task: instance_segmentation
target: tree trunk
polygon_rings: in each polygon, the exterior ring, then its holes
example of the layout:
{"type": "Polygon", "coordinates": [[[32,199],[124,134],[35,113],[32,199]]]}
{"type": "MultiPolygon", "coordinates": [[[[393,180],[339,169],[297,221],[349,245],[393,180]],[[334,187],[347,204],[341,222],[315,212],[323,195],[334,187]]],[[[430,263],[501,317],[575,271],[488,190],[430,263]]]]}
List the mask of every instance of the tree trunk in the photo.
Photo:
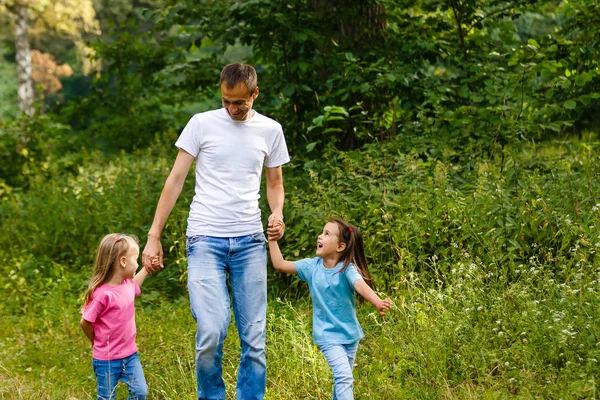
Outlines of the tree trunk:
{"type": "Polygon", "coordinates": [[[362,49],[363,50],[372,48],[374,43],[381,44],[384,40],[384,34],[386,30],[386,11],[384,6],[380,4],[375,0],[362,0],[359,5],[349,2],[342,2],[334,0],[312,0],[311,4],[317,13],[321,13],[319,17],[324,25],[330,27],[331,35],[336,41],[342,49],[360,54],[362,49]]]}
{"type": "Polygon", "coordinates": [[[29,115],[33,115],[34,111],[33,107],[34,95],[32,75],[32,67],[29,38],[29,22],[27,6],[16,3],[13,15],[15,23],[15,37],[16,59],[16,65],[18,80],[18,88],[19,106],[21,111],[29,115]]]}

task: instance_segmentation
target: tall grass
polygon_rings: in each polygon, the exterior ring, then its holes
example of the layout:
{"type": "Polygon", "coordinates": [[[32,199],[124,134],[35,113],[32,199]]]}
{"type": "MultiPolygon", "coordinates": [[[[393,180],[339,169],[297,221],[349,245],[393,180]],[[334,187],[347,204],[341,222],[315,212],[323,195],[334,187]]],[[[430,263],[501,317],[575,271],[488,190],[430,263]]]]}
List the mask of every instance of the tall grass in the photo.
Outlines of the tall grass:
{"type": "MultiPolygon", "coordinates": [[[[551,273],[533,261],[522,268],[523,279],[508,285],[496,276],[492,276],[473,260],[458,260],[445,285],[431,285],[417,274],[410,274],[387,293],[394,300],[394,307],[384,319],[366,304],[359,306],[359,316],[366,334],[360,346],[354,373],[356,399],[382,399],[417,398],[427,399],[504,398],[596,398],[599,354],[598,337],[600,330],[600,303],[597,293],[600,288],[600,267],[588,276],[576,276],[572,283],[557,282],[551,273]]],[[[2,398],[17,399],[94,398],[95,385],[90,359],[91,348],[78,326],[79,313],[73,301],[65,305],[58,297],[46,303],[47,313],[25,315],[17,318],[3,315],[1,350],[0,394],[2,398]]],[[[331,394],[331,378],[329,368],[311,339],[311,311],[308,297],[295,301],[270,299],[267,332],[268,382],[267,399],[329,399],[331,394]]],[[[186,299],[163,303],[150,302],[142,296],[138,309],[138,345],[153,399],[195,399],[194,324],[186,299]]],[[[233,397],[239,351],[239,343],[232,323],[225,345],[224,374],[228,392],[233,397]]],[[[117,392],[125,396],[126,390],[122,385],[117,392]]]]}
{"type": "MultiPolygon", "coordinates": [[[[341,215],[358,224],[364,235],[370,263],[380,290],[395,302],[389,315],[382,319],[367,305],[359,305],[359,313],[366,335],[360,346],[355,371],[357,399],[394,399],[598,398],[596,377],[600,376],[600,264],[596,255],[600,248],[600,194],[598,143],[592,141],[531,144],[503,148],[497,157],[477,157],[440,147],[436,152],[419,141],[398,141],[367,147],[360,152],[342,153],[331,150],[320,160],[296,160],[284,170],[286,182],[286,235],[280,246],[288,259],[296,259],[313,255],[316,235],[329,215],[341,215]]],[[[75,175],[56,174],[33,180],[28,191],[3,193],[1,202],[0,271],[4,277],[0,289],[5,300],[0,313],[0,397],[10,399],[92,398],[95,392],[89,345],[78,327],[80,302],[96,242],[107,231],[128,231],[144,238],[162,184],[169,170],[172,151],[157,147],[111,159],[90,153],[75,175]]],[[[193,323],[185,295],[184,221],[193,188],[190,180],[166,228],[163,243],[166,253],[166,270],[148,279],[138,306],[138,344],[153,399],[195,398],[193,323]]],[[[267,400],[331,398],[331,371],[311,339],[311,312],[306,287],[294,277],[283,276],[270,269],[269,287],[267,400]]],[[[239,348],[233,324],[225,345],[224,372],[228,393],[233,397],[239,348]]]]}

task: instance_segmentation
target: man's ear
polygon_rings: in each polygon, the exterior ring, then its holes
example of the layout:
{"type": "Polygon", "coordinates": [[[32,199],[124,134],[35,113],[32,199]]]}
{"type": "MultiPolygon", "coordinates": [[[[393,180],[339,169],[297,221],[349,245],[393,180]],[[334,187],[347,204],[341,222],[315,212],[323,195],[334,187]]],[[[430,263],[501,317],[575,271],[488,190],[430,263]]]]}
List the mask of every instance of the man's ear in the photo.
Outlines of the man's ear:
{"type": "Polygon", "coordinates": [[[259,90],[258,85],[253,92],[252,95],[254,101],[258,96],[259,94],[259,90]]]}

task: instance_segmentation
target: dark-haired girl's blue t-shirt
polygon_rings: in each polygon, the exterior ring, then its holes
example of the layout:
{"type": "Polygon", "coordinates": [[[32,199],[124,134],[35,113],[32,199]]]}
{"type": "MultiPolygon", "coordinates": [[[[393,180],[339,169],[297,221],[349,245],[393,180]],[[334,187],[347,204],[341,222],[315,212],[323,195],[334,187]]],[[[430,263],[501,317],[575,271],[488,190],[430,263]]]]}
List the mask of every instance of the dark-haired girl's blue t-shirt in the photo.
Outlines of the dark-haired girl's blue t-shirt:
{"type": "Polygon", "coordinates": [[[329,269],[324,266],[322,258],[317,257],[309,259],[302,259],[294,263],[300,279],[307,282],[310,290],[313,308],[313,336],[315,344],[319,345],[332,344],[347,344],[355,342],[363,338],[364,334],[356,316],[354,300],[354,282],[359,279],[363,279],[354,265],[350,264],[346,270],[340,273],[343,263],[339,263],[333,268],[329,269]]]}

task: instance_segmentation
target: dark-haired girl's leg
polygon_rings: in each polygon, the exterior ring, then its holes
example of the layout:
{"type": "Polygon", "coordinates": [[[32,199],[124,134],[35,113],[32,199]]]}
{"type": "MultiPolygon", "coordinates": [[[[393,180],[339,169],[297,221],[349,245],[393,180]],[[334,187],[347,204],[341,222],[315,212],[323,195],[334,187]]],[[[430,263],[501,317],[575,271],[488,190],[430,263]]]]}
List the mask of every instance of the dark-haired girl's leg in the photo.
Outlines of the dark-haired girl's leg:
{"type": "Polygon", "coordinates": [[[353,376],[352,371],[355,357],[359,341],[350,344],[332,345],[321,345],[320,348],[332,370],[333,378],[333,391],[332,400],[353,400],[353,376]]]}

